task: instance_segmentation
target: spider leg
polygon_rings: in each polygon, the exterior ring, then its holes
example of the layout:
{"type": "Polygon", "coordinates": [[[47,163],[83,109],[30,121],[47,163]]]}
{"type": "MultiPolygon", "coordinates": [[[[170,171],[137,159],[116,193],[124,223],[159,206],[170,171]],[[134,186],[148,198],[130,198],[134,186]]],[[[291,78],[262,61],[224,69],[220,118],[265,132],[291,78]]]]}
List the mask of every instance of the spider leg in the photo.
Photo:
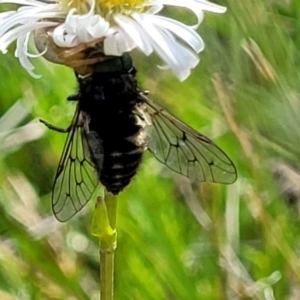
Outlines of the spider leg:
{"type": "Polygon", "coordinates": [[[58,56],[62,59],[67,59],[76,55],[77,54],[83,54],[84,57],[85,55],[84,51],[88,50],[86,49],[94,48],[104,40],[104,38],[99,38],[99,39],[89,42],[81,44],[72,48],[61,48],[62,50],[59,54],[58,56]]]}

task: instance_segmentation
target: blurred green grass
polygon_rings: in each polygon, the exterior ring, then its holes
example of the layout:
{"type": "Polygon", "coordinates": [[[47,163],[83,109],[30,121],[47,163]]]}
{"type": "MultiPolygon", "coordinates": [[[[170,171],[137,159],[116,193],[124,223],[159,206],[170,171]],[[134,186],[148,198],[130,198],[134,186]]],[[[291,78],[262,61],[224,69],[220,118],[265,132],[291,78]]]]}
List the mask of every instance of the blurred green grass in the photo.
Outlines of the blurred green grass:
{"type": "MultiPolygon", "coordinates": [[[[189,124],[215,141],[235,162],[240,177],[235,184],[228,187],[210,184],[192,185],[163,167],[150,155],[146,155],[141,170],[133,182],[120,196],[117,221],[118,233],[118,248],[116,254],[115,299],[205,299],[300,299],[299,241],[300,151],[300,101],[300,41],[298,32],[300,28],[300,4],[298,0],[282,1],[239,1],[229,0],[221,2],[229,8],[225,15],[207,14],[199,30],[207,47],[201,55],[201,63],[187,80],[181,83],[170,73],[153,68],[154,59],[134,54],[141,84],[151,91],[151,97],[189,124]]],[[[50,204],[51,186],[66,136],[46,130],[35,118],[42,118],[61,127],[67,127],[71,121],[76,104],[65,101],[66,97],[76,91],[76,84],[71,71],[40,60],[34,62],[43,77],[38,80],[32,79],[11,55],[0,56],[0,127],[1,131],[0,160],[0,299],[98,299],[98,244],[90,234],[93,200],[81,213],[66,224],[59,224],[52,215],[50,204]],[[17,120],[15,115],[8,114],[8,121],[2,122],[4,114],[16,103],[27,111],[15,130],[9,121],[17,120]],[[25,132],[20,130],[33,120],[33,126],[25,132]]]]}

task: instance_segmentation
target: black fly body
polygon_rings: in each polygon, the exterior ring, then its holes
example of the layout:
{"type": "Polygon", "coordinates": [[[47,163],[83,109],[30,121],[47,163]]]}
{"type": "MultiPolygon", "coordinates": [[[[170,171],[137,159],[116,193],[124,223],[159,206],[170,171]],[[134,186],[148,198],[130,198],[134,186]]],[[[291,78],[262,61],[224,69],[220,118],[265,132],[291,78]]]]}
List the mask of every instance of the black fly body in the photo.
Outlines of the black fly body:
{"type": "MultiPolygon", "coordinates": [[[[78,101],[77,108],[71,125],[68,129],[68,136],[54,181],[52,200],[53,211],[57,219],[61,221],[66,221],[79,211],[88,202],[99,182],[110,192],[116,195],[124,189],[135,175],[141,162],[144,151],[148,149],[158,160],[174,171],[188,177],[193,180],[214,182],[228,184],[233,183],[236,179],[236,170],[232,162],[224,152],[209,139],[191,128],[148,99],[147,93],[139,90],[135,76],[136,72],[128,54],[113,59],[95,65],[93,73],[81,78],[78,74],[79,90],[78,94],[68,99],[78,101]]],[[[49,128],[55,128],[43,121],[49,128]]]]}

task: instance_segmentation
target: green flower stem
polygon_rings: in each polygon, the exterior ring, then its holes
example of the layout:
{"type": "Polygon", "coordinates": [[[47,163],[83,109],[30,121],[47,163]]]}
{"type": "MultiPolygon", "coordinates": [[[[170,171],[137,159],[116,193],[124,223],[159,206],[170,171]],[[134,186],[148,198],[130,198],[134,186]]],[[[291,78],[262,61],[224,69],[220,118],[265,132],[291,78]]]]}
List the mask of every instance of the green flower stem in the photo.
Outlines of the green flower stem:
{"type": "Polygon", "coordinates": [[[104,252],[100,250],[100,299],[103,300],[113,300],[114,294],[114,252],[104,252]]]}
{"type": "Polygon", "coordinates": [[[92,235],[96,236],[99,240],[100,250],[100,292],[101,300],[112,300],[114,292],[114,253],[117,245],[116,222],[117,198],[110,193],[106,192],[104,201],[101,197],[98,197],[93,217],[92,224],[92,235]]]}
{"type": "Polygon", "coordinates": [[[106,192],[105,195],[105,204],[106,202],[108,216],[111,227],[115,230],[116,226],[116,221],[117,203],[117,197],[112,194],[108,192],[106,192]]]}

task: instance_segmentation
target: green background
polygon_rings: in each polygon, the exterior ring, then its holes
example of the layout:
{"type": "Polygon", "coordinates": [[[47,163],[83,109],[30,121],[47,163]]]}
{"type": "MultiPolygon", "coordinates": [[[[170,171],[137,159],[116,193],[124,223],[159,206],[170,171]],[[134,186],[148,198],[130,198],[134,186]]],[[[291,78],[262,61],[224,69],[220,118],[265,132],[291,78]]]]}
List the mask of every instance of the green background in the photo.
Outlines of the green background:
{"type": "MultiPolygon", "coordinates": [[[[225,0],[220,3],[228,8],[226,15],[207,14],[199,31],[207,46],[201,55],[201,62],[185,82],[180,83],[171,72],[158,70],[154,65],[160,62],[154,57],[146,57],[136,52],[134,56],[141,85],[151,91],[150,97],[197,130],[213,139],[231,158],[237,167],[239,178],[233,185],[225,186],[214,184],[191,184],[162,165],[147,153],[138,174],[129,187],[120,195],[117,220],[118,238],[115,272],[115,299],[129,300],[194,299],[300,299],[300,266],[299,262],[300,228],[299,220],[300,204],[300,128],[300,2],[296,0],[285,1],[243,0],[225,0]]],[[[0,56],[0,276],[0,299],[98,299],[99,256],[97,240],[91,236],[90,229],[94,204],[92,200],[83,211],[68,222],[61,225],[52,215],[50,204],[52,184],[66,136],[46,129],[38,121],[39,117],[63,128],[70,124],[76,105],[66,101],[66,97],[76,92],[76,83],[71,69],[54,65],[42,59],[34,60],[36,72],[43,75],[39,80],[31,78],[13,56],[13,45],[8,54],[0,56]]],[[[164,12],[184,21],[194,22],[190,14],[181,14],[174,8],[164,12]]]]}

